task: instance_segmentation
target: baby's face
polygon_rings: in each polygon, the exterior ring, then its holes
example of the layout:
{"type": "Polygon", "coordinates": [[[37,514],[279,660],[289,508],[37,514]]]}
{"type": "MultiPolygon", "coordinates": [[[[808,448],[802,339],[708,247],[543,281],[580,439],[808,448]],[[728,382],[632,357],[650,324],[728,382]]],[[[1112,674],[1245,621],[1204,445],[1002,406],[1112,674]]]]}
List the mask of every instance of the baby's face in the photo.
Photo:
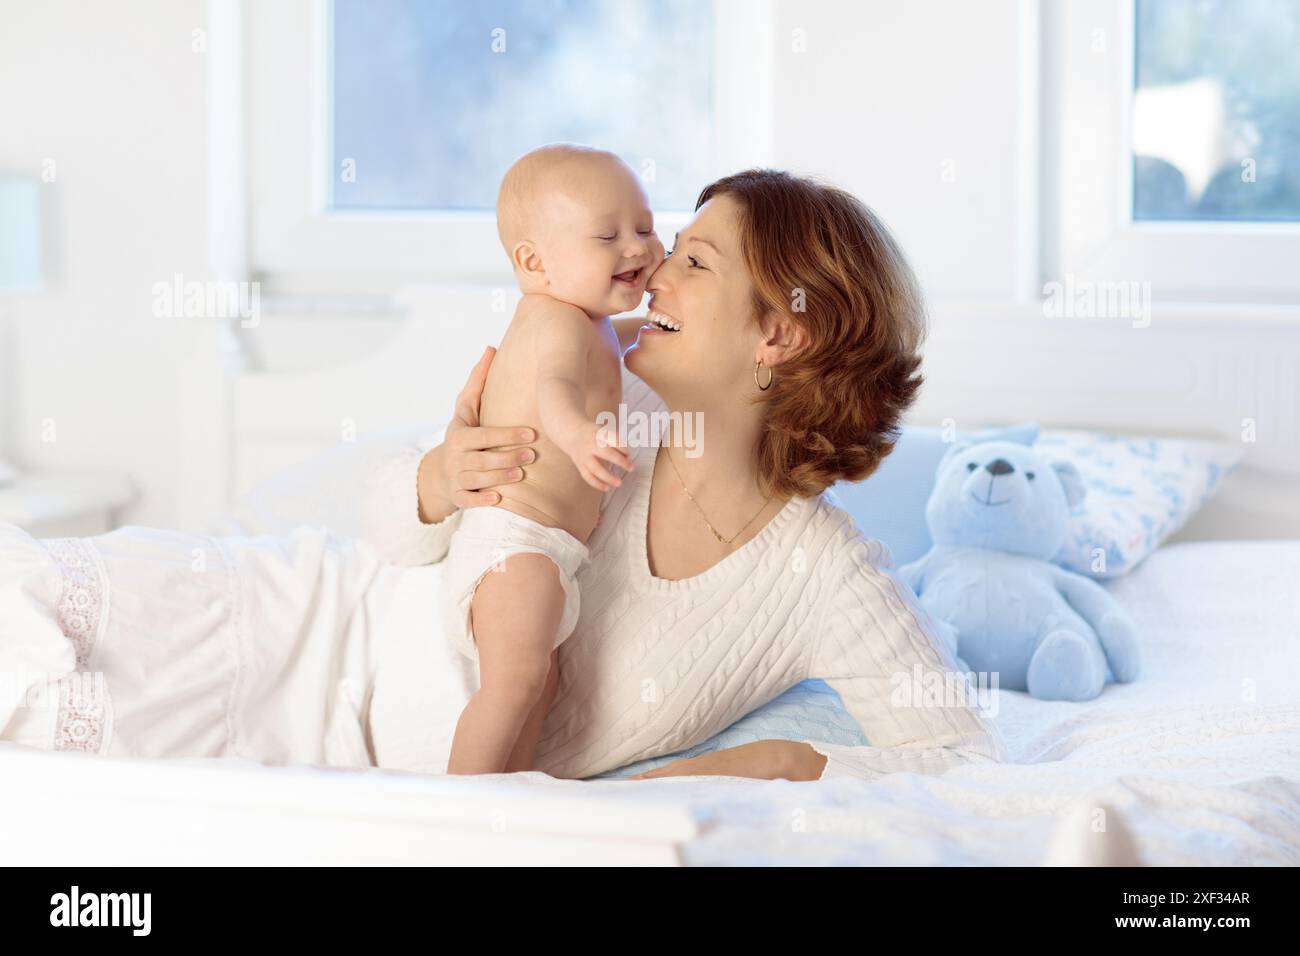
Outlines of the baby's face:
{"type": "Polygon", "coordinates": [[[547,280],[547,294],[582,308],[595,319],[635,309],[641,302],[649,276],[664,259],[664,248],[654,229],[653,216],[644,190],[633,172],[621,162],[602,160],[583,164],[582,175],[571,176],[564,189],[554,189],[544,201],[547,229],[540,249],[547,280]]]}

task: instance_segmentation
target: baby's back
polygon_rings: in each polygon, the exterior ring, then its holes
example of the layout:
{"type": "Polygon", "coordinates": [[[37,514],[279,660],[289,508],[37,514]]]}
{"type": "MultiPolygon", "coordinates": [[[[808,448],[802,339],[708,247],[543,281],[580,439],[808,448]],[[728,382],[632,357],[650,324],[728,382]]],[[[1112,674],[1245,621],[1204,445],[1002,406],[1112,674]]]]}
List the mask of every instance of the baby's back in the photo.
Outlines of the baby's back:
{"type": "MultiPolygon", "coordinates": [[[[522,466],[525,477],[497,488],[503,498],[498,506],[551,527],[561,527],[585,544],[597,523],[602,492],[585,482],[567,455],[545,433],[537,404],[538,374],[536,336],[546,332],[545,320],[516,313],[492,360],[480,404],[480,424],[486,426],[530,426],[536,429],[535,460],[522,466]]],[[[608,319],[590,322],[591,339],[586,372],[586,414],[589,421],[595,422],[602,411],[616,416],[621,397],[621,356],[617,337],[608,319]]],[[[523,443],[500,446],[504,449],[523,447],[523,443]]]]}

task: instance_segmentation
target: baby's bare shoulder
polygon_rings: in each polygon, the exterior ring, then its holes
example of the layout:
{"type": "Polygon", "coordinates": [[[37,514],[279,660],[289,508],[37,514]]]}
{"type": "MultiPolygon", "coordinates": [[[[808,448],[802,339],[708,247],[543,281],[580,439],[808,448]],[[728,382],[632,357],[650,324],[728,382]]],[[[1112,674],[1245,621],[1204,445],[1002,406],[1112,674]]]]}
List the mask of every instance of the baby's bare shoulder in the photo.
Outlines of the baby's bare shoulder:
{"type": "Polygon", "coordinates": [[[586,313],[579,307],[544,294],[530,293],[523,296],[517,306],[515,314],[515,321],[531,321],[546,320],[575,325],[582,324],[589,324],[590,320],[586,313]]]}

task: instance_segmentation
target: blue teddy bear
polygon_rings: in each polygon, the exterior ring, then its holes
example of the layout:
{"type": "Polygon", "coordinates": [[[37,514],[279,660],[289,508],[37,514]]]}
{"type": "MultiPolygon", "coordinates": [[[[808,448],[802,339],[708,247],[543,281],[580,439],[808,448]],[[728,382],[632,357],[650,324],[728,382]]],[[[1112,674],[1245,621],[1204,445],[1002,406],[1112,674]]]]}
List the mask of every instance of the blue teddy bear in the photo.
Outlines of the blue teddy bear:
{"type": "Polygon", "coordinates": [[[946,451],[925,511],[934,547],[923,557],[900,568],[899,573],[934,618],[965,669],[998,675],[999,686],[1028,692],[1039,699],[1082,701],[1097,697],[1107,680],[1107,664],[1116,682],[1130,682],[1139,675],[1140,655],[1135,624],[1109,593],[1091,579],[1049,563],[1065,542],[1069,510],[1084,497],[1084,486],[1073,464],[1047,461],[1031,447],[1005,441],[961,442],[946,451]]]}

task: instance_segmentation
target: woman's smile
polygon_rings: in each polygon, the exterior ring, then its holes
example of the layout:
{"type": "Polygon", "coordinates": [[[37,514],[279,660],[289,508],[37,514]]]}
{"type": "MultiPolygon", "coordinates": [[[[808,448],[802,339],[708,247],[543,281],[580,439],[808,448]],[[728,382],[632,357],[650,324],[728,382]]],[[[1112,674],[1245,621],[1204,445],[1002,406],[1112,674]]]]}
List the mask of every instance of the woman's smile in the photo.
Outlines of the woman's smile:
{"type": "Polygon", "coordinates": [[[648,311],[647,324],[642,326],[642,331],[658,333],[673,334],[681,331],[681,323],[673,317],[656,309],[652,308],[648,311]]]}

